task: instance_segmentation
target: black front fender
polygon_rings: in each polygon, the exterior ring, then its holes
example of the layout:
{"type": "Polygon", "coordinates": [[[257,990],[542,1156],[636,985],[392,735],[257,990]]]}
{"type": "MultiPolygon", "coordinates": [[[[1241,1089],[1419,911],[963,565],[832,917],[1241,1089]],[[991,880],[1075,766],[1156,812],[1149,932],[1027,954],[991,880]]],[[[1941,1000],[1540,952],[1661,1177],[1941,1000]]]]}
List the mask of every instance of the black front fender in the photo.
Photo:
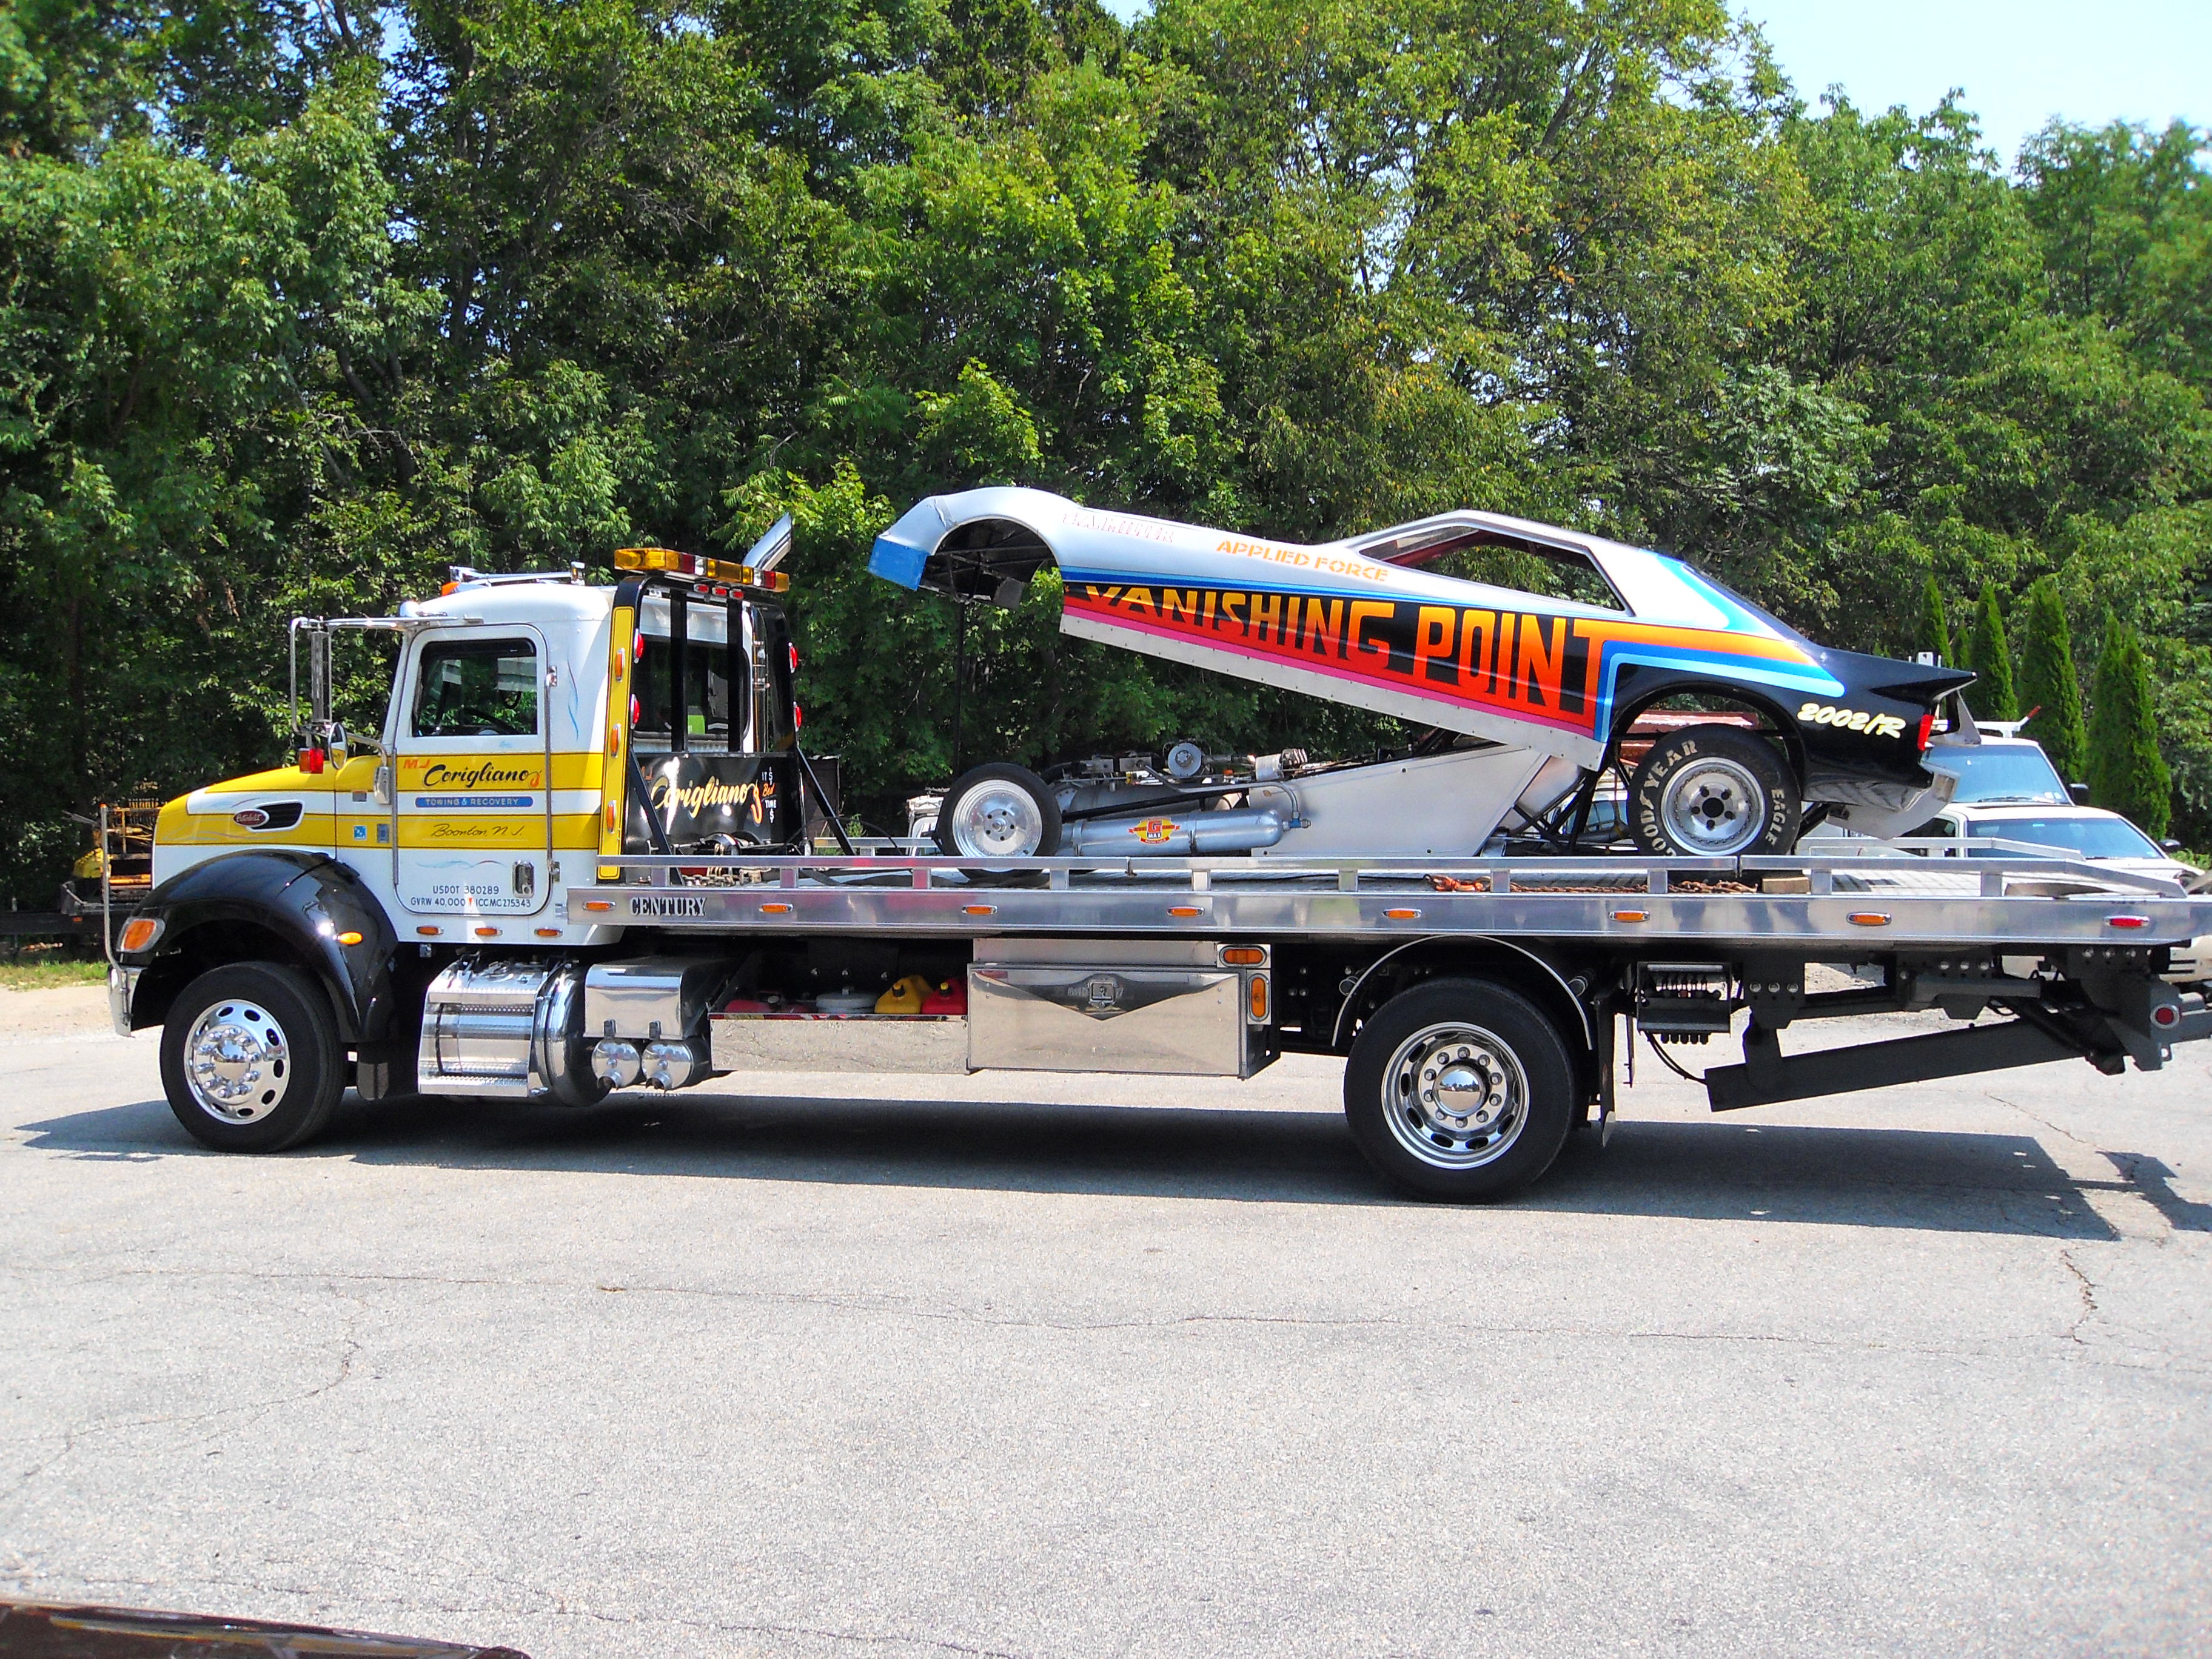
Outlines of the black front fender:
{"type": "Polygon", "coordinates": [[[148,949],[117,954],[122,966],[143,969],[131,1004],[134,1030],[161,1023],[175,994],[195,976],[228,961],[276,958],[313,974],[329,994],[341,1039],[350,1047],[380,1044],[392,1031],[397,1012],[392,975],[397,937],[381,904],[354,871],[326,855],[288,849],[258,848],[228,854],[195,865],[158,885],[136,915],[162,924],[148,949]]]}

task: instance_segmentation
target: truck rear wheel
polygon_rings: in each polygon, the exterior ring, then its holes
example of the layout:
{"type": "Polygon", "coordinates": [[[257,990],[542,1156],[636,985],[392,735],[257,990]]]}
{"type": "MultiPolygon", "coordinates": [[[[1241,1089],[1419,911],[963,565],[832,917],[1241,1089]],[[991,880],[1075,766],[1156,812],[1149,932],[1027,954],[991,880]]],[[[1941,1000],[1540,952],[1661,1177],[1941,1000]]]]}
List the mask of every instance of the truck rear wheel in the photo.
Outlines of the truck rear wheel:
{"type": "Polygon", "coordinates": [[[1558,1156],[1576,1116],[1572,1067],[1565,1045],[1550,1019],[1525,999],[1495,981],[1445,978],[1425,982],[1396,996],[1365,1022],[1350,1052],[1344,1085],[1347,1123],[1362,1152],[1382,1175],[1417,1196],[1465,1201],[1492,1200],[1515,1192],[1540,1176],[1558,1156]]]}
{"type": "Polygon", "coordinates": [[[1790,769],[1769,743],[1741,729],[1717,724],[1689,726],[1655,744],[1635,773],[1629,805],[1632,832],[1641,851],[1655,856],[1726,856],[1788,853],[1795,843],[1802,806],[1790,769]]]}
{"type": "Polygon", "coordinates": [[[322,988],[301,971],[279,963],[253,962],[220,966],[194,979],[175,999],[164,1022],[160,1064],[166,1097],[180,1124],[202,1144],[225,1152],[269,1152],[300,1145],[326,1128],[345,1087],[343,1052],[322,988]]]}

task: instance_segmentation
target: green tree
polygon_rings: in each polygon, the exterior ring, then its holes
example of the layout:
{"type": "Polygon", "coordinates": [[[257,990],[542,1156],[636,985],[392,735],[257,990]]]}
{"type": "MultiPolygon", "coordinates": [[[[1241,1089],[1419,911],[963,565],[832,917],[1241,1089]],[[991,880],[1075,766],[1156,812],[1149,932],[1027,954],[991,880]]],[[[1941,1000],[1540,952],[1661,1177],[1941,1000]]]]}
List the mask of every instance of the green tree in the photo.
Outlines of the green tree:
{"type": "Polygon", "coordinates": [[[2154,839],[2165,837],[2170,822],[2172,775],[2159,749],[2156,716],[2142,641],[2136,630],[2116,619],[2107,621],[2103,647],[2096,672],[2089,731],[2089,781],[2094,802],[2129,817],[2154,839]]]}
{"type": "Polygon", "coordinates": [[[2031,586],[2027,597],[2027,611],[2022,652],[2020,698],[2023,705],[2036,711],[2023,733],[2039,742],[2064,781],[2081,780],[2087,751],[2087,737],[2066,612],[2055,579],[2046,574],[2031,586]]]}
{"type": "Polygon", "coordinates": [[[1940,661],[1948,664],[1957,661],[1942,592],[1932,573],[1925,580],[1916,646],[1918,650],[1933,653],[1940,661]]]}
{"type": "Polygon", "coordinates": [[[2004,721],[2019,717],[2012,659],[1996,583],[1984,581],[1975,612],[1967,643],[1966,663],[1978,677],[1967,696],[1977,714],[1984,720],[2004,721]]]}

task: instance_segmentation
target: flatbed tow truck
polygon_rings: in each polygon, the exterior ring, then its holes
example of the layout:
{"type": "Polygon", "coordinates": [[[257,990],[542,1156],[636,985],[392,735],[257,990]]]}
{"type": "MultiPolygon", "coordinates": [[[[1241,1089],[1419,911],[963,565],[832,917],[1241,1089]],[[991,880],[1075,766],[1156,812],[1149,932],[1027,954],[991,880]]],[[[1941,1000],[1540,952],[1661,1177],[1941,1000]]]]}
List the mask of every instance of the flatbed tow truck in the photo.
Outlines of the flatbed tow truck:
{"type": "Polygon", "coordinates": [[[1062,1071],[1252,1079],[1285,1051],[1341,1056],[1349,1128],[1382,1175],[1427,1198],[1493,1199],[1539,1178],[1577,1129],[1602,1139],[1637,1043],[1698,1043],[1741,1030],[1742,1060],[1704,1073],[1715,1110],[2059,1060],[2153,1070],[2212,1028],[2203,990],[2166,980],[2171,949],[2212,930],[2212,896],[1995,842],[1941,872],[1907,845],[1869,842],[1721,857],[934,856],[914,841],[854,842],[801,746],[778,527],[744,563],[624,549],[611,588],[567,576],[455,578],[441,596],[383,618],[300,619],[293,637],[309,661],[293,765],[200,789],[164,807],[154,848],[155,889],[119,931],[109,987],[118,1030],[161,1026],[164,1089],[181,1124],[210,1147],[280,1151],[322,1132],[349,1083],[368,1103],[421,1094],[592,1105],[623,1088],[759,1090],[777,1071],[1062,1071]],[[349,734],[329,708],[331,643],[356,631],[398,637],[394,691],[375,738],[349,734]],[[1791,1056],[1783,1036],[1804,1021],[1940,1009],[1957,1029],[1791,1056]],[[1807,970],[1826,963],[1851,974],[1826,990],[1807,970]]]}

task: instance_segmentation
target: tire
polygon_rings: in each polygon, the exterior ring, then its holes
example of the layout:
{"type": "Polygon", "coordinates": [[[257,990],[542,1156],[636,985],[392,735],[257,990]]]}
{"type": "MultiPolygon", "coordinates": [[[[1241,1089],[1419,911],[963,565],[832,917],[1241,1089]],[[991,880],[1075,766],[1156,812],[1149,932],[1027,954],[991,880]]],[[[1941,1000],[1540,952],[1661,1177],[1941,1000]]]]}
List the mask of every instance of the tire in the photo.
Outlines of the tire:
{"type": "Polygon", "coordinates": [[[1344,1083],[1346,1122],[1364,1156],[1388,1180],[1419,1198],[1485,1202],[1509,1195],[1539,1178],[1556,1160],[1577,1114],[1572,1061],[1555,1024],[1525,998],[1498,983],[1470,978],[1428,981],[1395,997],[1364,1024],[1348,1056],[1344,1083]],[[1462,1101],[1424,1083],[1449,1079],[1455,1071],[1463,1074],[1462,1101]],[[1453,1114],[1454,1103],[1474,1109],[1453,1114]]]}
{"type": "Polygon", "coordinates": [[[1050,788],[1035,773],[1016,764],[999,763],[973,768],[955,781],[940,806],[936,831],[938,844],[945,855],[953,857],[1049,857],[1058,849],[1061,824],[1058,801],[1050,788]]]}
{"type": "Polygon", "coordinates": [[[1795,844],[1803,805],[1790,769],[1770,743],[1741,729],[1716,724],[1682,728],[1654,745],[1634,775],[1629,805],[1630,828],[1640,851],[1654,856],[1717,857],[1787,853],[1795,844]]]}
{"type": "Polygon", "coordinates": [[[161,1069],[165,1094],[179,1121],[197,1140],[216,1151],[246,1153],[274,1152],[301,1144],[326,1129],[345,1087],[344,1056],[327,998],[319,984],[295,969],[271,962],[226,964],[198,976],[177,994],[164,1023],[161,1047],[161,1069]]]}

